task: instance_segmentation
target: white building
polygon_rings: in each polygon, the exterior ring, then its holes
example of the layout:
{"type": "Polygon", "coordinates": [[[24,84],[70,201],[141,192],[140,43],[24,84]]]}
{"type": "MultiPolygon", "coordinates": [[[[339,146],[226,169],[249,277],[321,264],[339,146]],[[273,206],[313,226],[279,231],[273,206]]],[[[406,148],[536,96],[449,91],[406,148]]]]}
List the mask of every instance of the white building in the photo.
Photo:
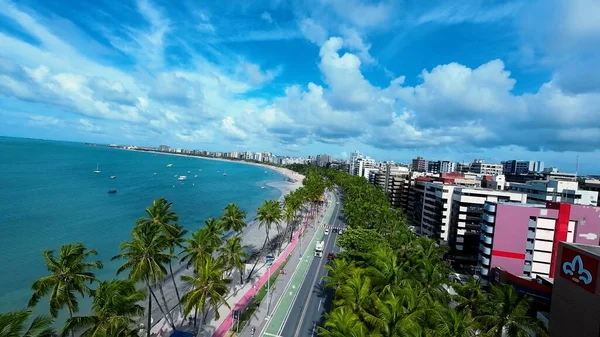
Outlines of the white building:
{"type": "Polygon", "coordinates": [[[456,162],[448,161],[442,161],[440,167],[440,173],[451,173],[456,172],[457,167],[456,166],[456,162]]]}
{"type": "Polygon", "coordinates": [[[527,194],[530,201],[546,204],[546,201],[559,202],[564,202],[582,205],[590,205],[594,206],[598,205],[598,192],[594,191],[580,190],[576,181],[548,180],[534,180],[524,183],[511,183],[509,188],[510,190],[527,194]]]}
{"type": "Polygon", "coordinates": [[[452,201],[452,196],[454,191],[455,185],[444,184],[440,182],[425,182],[421,222],[421,227],[420,234],[425,235],[439,241],[448,241],[449,235],[450,216],[452,201]]]}
{"type": "Polygon", "coordinates": [[[493,175],[502,174],[503,172],[503,165],[501,164],[486,163],[482,160],[475,160],[474,162],[470,164],[470,168],[469,171],[473,173],[475,173],[487,175],[493,175]]]}

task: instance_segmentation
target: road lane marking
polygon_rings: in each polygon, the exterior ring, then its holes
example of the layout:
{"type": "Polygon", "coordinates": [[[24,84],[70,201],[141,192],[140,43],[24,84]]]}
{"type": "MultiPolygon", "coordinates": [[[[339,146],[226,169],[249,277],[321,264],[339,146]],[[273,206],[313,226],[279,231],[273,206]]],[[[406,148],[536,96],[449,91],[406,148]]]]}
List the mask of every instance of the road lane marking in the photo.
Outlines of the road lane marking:
{"type": "Polygon", "coordinates": [[[264,335],[266,335],[274,337],[284,337],[279,335],[268,333],[267,333],[265,331],[264,335]]]}

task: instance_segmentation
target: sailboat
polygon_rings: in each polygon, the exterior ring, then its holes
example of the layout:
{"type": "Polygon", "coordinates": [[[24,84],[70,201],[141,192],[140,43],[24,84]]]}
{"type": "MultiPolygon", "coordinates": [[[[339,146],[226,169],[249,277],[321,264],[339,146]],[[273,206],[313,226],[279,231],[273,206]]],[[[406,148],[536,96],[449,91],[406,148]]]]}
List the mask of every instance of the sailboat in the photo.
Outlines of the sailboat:
{"type": "Polygon", "coordinates": [[[223,176],[227,176],[226,169],[225,172],[224,171],[223,176]]]}
{"type": "Polygon", "coordinates": [[[97,174],[101,172],[99,169],[99,163],[97,163],[97,167],[96,170],[92,171],[97,174]]]}

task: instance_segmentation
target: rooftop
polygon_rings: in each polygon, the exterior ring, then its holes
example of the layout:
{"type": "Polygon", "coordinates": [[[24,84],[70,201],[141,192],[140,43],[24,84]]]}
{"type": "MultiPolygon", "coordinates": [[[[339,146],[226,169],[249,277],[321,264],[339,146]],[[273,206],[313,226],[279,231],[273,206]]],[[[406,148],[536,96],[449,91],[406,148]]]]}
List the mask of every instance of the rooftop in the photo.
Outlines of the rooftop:
{"type": "Polygon", "coordinates": [[[594,245],[590,245],[574,243],[565,243],[565,244],[578,248],[587,252],[600,258],[600,246],[594,245]]]}

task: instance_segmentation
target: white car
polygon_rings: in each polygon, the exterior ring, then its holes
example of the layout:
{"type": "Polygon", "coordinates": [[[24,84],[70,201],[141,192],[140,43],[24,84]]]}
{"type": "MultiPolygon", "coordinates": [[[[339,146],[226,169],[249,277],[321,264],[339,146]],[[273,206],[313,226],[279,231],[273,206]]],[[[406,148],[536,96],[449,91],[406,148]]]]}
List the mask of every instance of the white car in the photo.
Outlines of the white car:
{"type": "Polygon", "coordinates": [[[341,235],[343,234],[343,229],[339,229],[338,234],[341,235]]]}
{"type": "Polygon", "coordinates": [[[329,235],[329,229],[325,229],[324,234],[325,235],[329,235]]]}

